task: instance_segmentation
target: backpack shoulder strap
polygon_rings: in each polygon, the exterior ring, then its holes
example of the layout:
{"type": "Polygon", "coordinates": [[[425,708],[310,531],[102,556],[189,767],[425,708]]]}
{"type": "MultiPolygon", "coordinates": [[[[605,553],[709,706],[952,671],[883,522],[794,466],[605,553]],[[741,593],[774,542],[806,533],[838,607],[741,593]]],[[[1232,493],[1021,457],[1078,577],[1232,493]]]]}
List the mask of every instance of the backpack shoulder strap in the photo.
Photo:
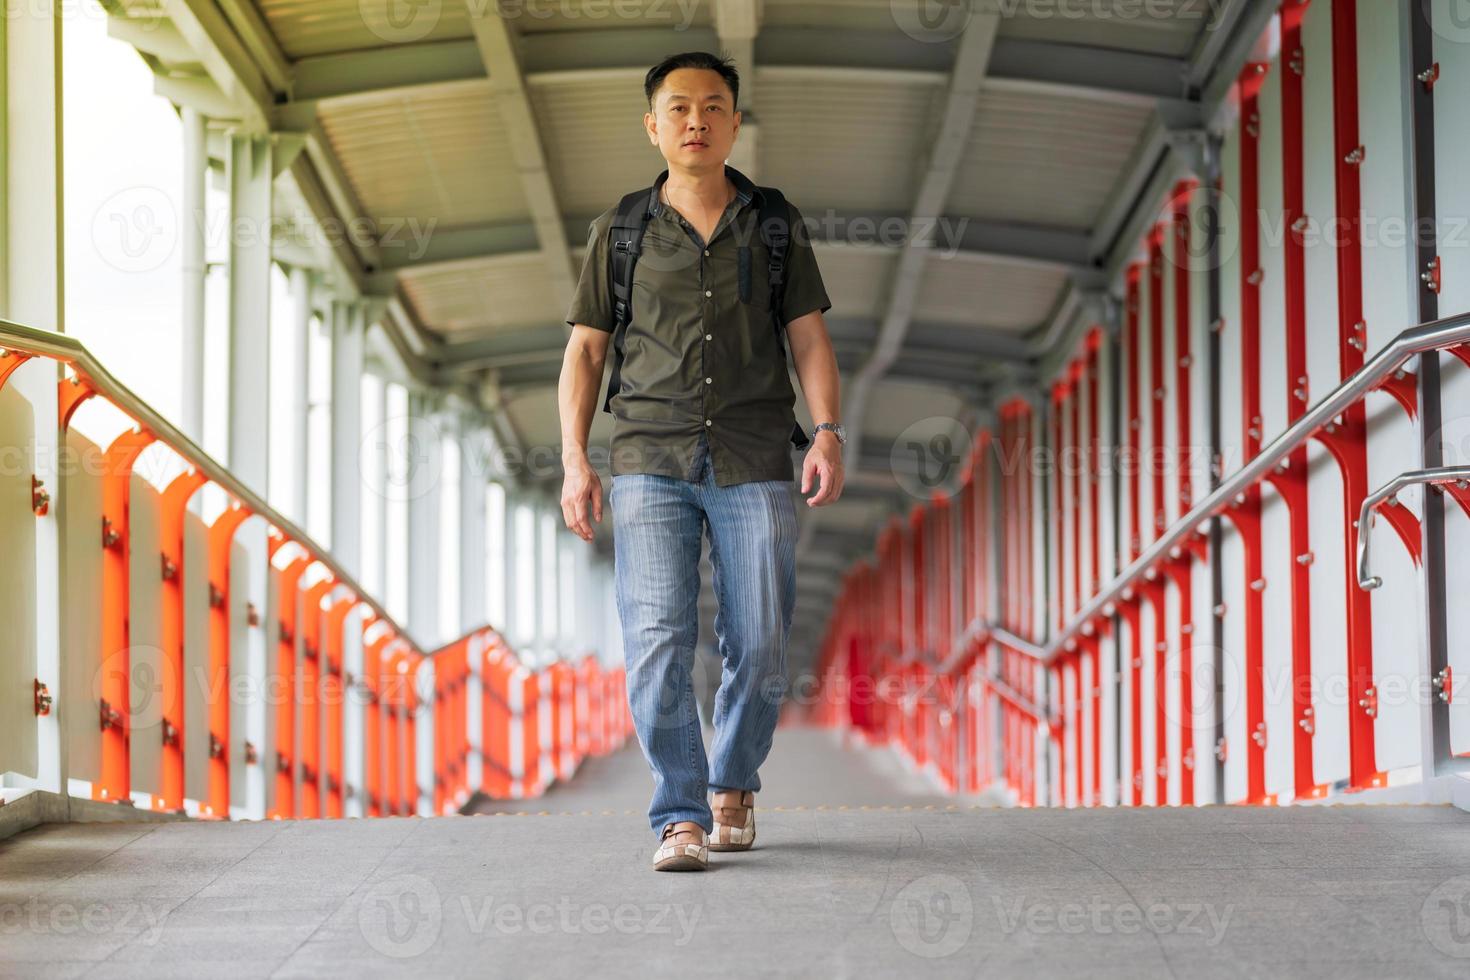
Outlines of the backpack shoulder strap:
{"type": "MultiPolygon", "coordinates": [[[[769,254],[768,277],[770,288],[769,306],[778,349],[785,368],[786,362],[786,350],[782,312],[784,305],[786,261],[789,253],[791,234],[791,217],[788,203],[780,190],[772,187],[759,187],[763,202],[759,210],[758,221],[761,236],[769,254]]],[[[796,448],[803,449],[810,445],[811,441],[797,421],[789,438],[796,448]]]]}
{"type": "Polygon", "coordinates": [[[641,249],[643,234],[654,205],[653,188],[649,187],[623,195],[609,231],[609,248],[610,282],[614,315],[613,346],[613,366],[602,410],[611,413],[610,400],[621,388],[621,367],[623,359],[626,329],[631,317],[631,298],[634,268],[641,249]]]}
{"type": "Polygon", "coordinates": [[[770,291],[769,303],[778,344],[784,358],[783,326],[780,317],[784,296],[786,259],[789,252],[790,238],[790,211],[783,194],[776,188],[760,187],[763,199],[758,216],[760,233],[769,255],[768,276],[770,291]]]}

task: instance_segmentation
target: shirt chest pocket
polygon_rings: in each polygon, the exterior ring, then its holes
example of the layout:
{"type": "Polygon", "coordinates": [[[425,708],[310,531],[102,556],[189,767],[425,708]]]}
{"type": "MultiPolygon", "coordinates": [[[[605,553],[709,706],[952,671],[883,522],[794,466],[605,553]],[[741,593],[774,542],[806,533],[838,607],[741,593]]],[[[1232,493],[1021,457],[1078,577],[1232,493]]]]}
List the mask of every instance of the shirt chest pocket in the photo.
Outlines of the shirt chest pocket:
{"type": "Polygon", "coordinates": [[[741,244],[737,248],[736,276],[740,301],[762,312],[769,312],[770,303],[769,252],[762,243],[741,244]]]}

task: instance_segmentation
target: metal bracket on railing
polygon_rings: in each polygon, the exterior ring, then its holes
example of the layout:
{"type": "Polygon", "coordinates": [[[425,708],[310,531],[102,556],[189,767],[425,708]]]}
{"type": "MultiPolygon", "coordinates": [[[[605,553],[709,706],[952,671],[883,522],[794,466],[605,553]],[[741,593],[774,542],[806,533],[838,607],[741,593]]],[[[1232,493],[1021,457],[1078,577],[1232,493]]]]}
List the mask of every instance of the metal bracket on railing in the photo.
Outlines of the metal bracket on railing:
{"type": "Polygon", "coordinates": [[[34,712],[37,716],[42,717],[50,715],[53,705],[53,698],[45,684],[38,679],[34,680],[34,712]]]}
{"type": "Polygon", "coordinates": [[[209,757],[212,759],[223,759],[225,756],[225,747],[215,733],[211,732],[209,738],[209,757]]]}
{"type": "Polygon", "coordinates": [[[165,720],[162,726],[161,739],[163,745],[173,747],[179,745],[179,733],[177,727],[167,720],[165,720]]]}
{"type": "MultiPolygon", "coordinates": [[[[1394,509],[1385,515],[1393,522],[1402,537],[1410,532],[1405,518],[1411,519],[1416,529],[1419,521],[1396,501],[1396,494],[1406,487],[1420,484],[1432,486],[1454,485],[1470,480],[1470,466],[1442,467],[1402,473],[1364,499],[1360,512],[1358,526],[1358,584],[1361,589],[1372,590],[1382,586],[1382,579],[1371,574],[1370,557],[1371,521],[1381,506],[1387,504],[1394,509]]],[[[1410,546],[1411,554],[1418,560],[1418,543],[1410,546]]],[[[1406,545],[1410,544],[1405,536],[1406,545]]]]}
{"type": "Polygon", "coordinates": [[[1429,291],[1436,294],[1440,293],[1442,286],[1442,265],[1440,257],[1436,256],[1429,261],[1426,271],[1421,274],[1421,279],[1429,291]]]}
{"type": "Polygon", "coordinates": [[[105,698],[99,701],[99,712],[100,730],[105,731],[111,728],[122,729],[123,718],[122,713],[113,707],[105,698]]]}
{"type": "Polygon", "coordinates": [[[257,764],[259,760],[258,751],[254,744],[247,740],[244,744],[244,760],[246,765],[253,765],[257,764]]]}
{"type": "Polygon", "coordinates": [[[33,474],[31,479],[32,483],[32,504],[34,513],[38,517],[46,516],[49,510],[50,495],[44,488],[44,483],[33,474]]]}
{"type": "Polygon", "coordinates": [[[1418,375],[1401,367],[1377,387],[1392,396],[1405,410],[1411,421],[1417,417],[1418,405],[1418,375]]]}
{"type": "Polygon", "coordinates": [[[1452,682],[1453,676],[1451,667],[1447,665],[1433,678],[1433,685],[1438,691],[1437,697],[1443,704],[1450,704],[1452,700],[1452,682]]]}

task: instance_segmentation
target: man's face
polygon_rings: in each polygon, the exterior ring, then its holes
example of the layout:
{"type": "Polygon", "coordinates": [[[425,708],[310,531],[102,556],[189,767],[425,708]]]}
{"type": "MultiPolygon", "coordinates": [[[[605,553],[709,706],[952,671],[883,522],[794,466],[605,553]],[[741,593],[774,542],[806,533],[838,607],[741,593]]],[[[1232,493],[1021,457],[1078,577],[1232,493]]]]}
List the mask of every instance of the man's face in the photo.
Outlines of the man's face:
{"type": "Polygon", "coordinates": [[[656,145],[670,166],[697,171],[713,167],[723,168],[739,131],[740,114],[733,110],[731,91],[721,75],[709,69],[681,68],[670,72],[655,95],[653,112],[645,113],[645,126],[651,142],[656,145]]]}

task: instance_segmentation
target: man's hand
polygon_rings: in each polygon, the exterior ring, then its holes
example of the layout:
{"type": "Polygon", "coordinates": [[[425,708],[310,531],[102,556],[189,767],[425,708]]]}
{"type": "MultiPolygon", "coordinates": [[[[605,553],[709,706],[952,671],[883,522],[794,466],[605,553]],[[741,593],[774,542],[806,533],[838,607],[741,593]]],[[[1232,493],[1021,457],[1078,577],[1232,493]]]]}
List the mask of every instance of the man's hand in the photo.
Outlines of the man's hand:
{"type": "Polygon", "coordinates": [[[812,446],[807,452],[804,459],[801,491],[804,495],[810,490],[814,473],[820,477],[820,490],[805,502],[811,507],[822,506],[836,501],[840,496],[843,483],[843,462],[841,446],[833,432],[824,429],[818,432],[812,446]]]}
{"type": "Polygon", "coordinates": [[[585,454],[576,454],[564,460],[564,482],[561,497],[561,505],[566,526],[588,543],[593,540],[594,531],[587,519],[590,499],[592,516],[600,524],[602,520],[602,487],[599,476],[590,464],[585,454]]]}

